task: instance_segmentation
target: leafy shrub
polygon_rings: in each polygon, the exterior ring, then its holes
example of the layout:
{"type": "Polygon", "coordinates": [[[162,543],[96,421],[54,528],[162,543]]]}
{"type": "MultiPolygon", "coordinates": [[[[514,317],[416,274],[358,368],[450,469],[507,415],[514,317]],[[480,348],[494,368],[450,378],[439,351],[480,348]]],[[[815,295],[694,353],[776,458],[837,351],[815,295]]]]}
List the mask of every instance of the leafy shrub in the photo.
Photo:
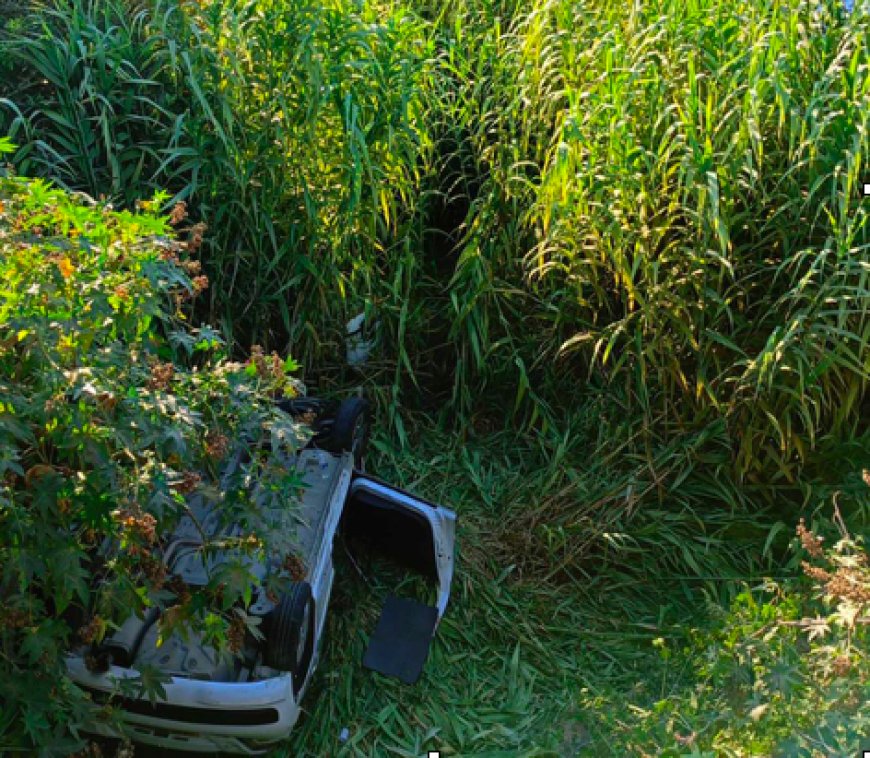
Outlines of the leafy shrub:
{"type": "MultiPolygon", "coordinates": [[[[681,650],[661,639],[655,642],[662,660],[663,672],[658,700],[650,704],[632,704],[605,728],[615,740],[609,744],[615,754],[725,756],[774,755],[802,756],[833,755],[859,755],[870,735],[867,684],[870,673],[868,628],[870,603],[870,561],[862,536],[852,537],[835,507],[834,520],[819,524],[822,529],[838,532],[838,541],[830,547],[801,521],[797,530],[805,579],[745,587],[728,609],[712,604],[710,625],[690,632],[688,644],[681,650]],[[680,670],[688,673],[678,687],[667,680],[680,682],[680,670]]],[[[589,700],[583,706],[600,711],[606,700],[589,700]]],[[[864,474],[870,486],[870,471],[864,474]]],[[[655,680],[648,689],[657,689],[655,680]]]]}
{"type": "Polygon", "coordinates": [[[417,22],[405,12],[385,13],[344,0],[287,4],[261,0],[194,3],[183,0],[154,0],[147,3],[76,1],[45,3],[30,19],[37,29],[5,39],[3,50],[26,72],[25,85],[8,89],[0,123],[21,145],[15,161],[23,173],[50,177],[66,187],[128,206],[163,186],[211,228],[203,264],[213,284],[211,310],[238,342],[271,345],[291,343],[299,356],[329,355],[342,348],[343,323],[376,297],[387,303],[384,318],[400,319],[409,278],[384,276],[384,259],[414,259],[406,235],[417,201],[414,184],[421,138],[410,124],[421,112],[420,89],[425,52],[417,22]]]}
{"type": "MultiPolygon", "coordinates": [[[[282,546],[245,481],[256,478],[292,503],[299,482],[267,461],[272,449],[293,449],[305,433],[273,404],[272,395],[295,391],[285,363],[256,352],[249,366],[228,362],[214,330],[188,326],[184,310],[208,284],[191,255],[201,244],[201,229],[189,228],[178,241],[168,219],[154,213],[166,197],[143,203],[143,212],[114,211],[49,186],[46,182],[2,174],[0,180],[0,508],[0,679],[0,748],[3,752],[38,746],[61,752],[77,744],[70,732],[93,708],[66,676],[62,657],[70,645],[98,641],[130,614],[155,604],[163,605],[162,634],[181,626],[199,628],[221,650],[231,649],[247,621],[244,600],[251,587],[243,556],[282,546]],[[194,491],[220,502],[222,518],[247,525],[235,546],[237,555],[205,588],[186,588],[170,581],[160,556],[162,536],[186,513],[186,496],[194,491]],[[224,462],[247,449],[250,458],[218,491],[214,481],[224,462]],[[271,434],[271,446],[260,446],[263,432],[271,434]]],[[[142,671],[141,686],[150,694],[160,685],[153,672],[142,671]]],[[[181,225],[184,208],[176,208],[172,220],[181,225]]]]}

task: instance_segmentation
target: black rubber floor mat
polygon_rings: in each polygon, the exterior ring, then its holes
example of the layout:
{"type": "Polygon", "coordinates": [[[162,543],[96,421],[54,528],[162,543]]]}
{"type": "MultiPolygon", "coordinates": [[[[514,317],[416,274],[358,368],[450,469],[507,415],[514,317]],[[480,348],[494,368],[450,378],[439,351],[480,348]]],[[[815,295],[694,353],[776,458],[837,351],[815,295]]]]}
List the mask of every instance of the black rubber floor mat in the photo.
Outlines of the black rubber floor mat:
{"type": "Polygon", "coordinates": [[[363,660],[363,666],[386,675],[395,677],[407,684],[414,684],[419,678],[427,657],[437,619],[437,609],[409,599],[387,596],[375,631],[371,638],[363,660]]]}

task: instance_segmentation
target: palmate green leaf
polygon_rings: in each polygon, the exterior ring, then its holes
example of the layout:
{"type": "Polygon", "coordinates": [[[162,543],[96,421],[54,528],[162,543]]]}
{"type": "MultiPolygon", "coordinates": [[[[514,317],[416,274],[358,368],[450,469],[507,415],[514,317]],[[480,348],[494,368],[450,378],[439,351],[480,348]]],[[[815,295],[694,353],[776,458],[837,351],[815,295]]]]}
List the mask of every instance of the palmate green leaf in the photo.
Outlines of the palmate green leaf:
{"type": "Polygon", "coordinates": [[[804,682],[804,677],[797,665],[786,661],[778,661],[771,668],[766,680],[772,690],[781,694],[787,698],[791,697],[795,692],[804,682]]]}
{"type": "Polygon", "coordinates": [[[19,476],[24,476],[24,471],[20,463],[20,456],[17,450],[13,448],[5,446],[0,447],[0,478],[4,477],[9,472],[13,473],[19,476]]]}
{"type": "MultiPolygon", "coordinates": [[[[202,352],[219,348],[225,345],[223,337],[219,332],[211,327],[205,326],[193,331],[198,340],[193,347],[194,351],[198,352],[202,352]]],[[[289,356],[285,361],[285,368],[291,359],[289,356]]],[[[298,366],[294,370],[298,370],[298,366]]]]}
{"type": "Polygon", "coordinates": [[[57,660],[59,651],[59,643],[63,638],[65,626],[59,619],[46,619],[37,627],[31,630],[24,638],[21,643],[21,652],[25,660],[32,666],[40,666],[45,667],[52,664],[57,660]]]}
{"type": "Polygon", "coordinates": [[[47,716],[48,712],[48,708],[36,709],[38,708],[29,708],[24,715],[23,722],[25,730],[29,734],[35,744],[42,744],[45,740],[46,734],[51,728],[51,724],[47,716]]]}
{"type": "Polygon", "coordinates": [[[52,557],[47,566],[46,585],[51,588],[52,598],[58,614],[62,614],[74,599],[85,606],[89,603],[90,589],[89,583],[92,578],[86,568],[87,556],[82,550],[76,547],[52,550],[52,557]]]}
{"type": "Polygon", "coordinates": [[[166,698],[165,685],[170,682],[172,676],[160,671],[157,667],[147,664],[141,664],[135,668],[139,672],[139,677],[129,677],[119,678],[117,684],[118,694],[128,697],[144,698],[153,703],[166,698]]]}
{"type": "Polygon", "coordinates": [[[0,416],[0,434],[8,435],[13,440],[29,445],[35,442],[35,438],[32,430],[14,415],[5,411],[0,416]]]}
{"type": "Polygon", "coordinates": [[[196,337],[192,334],[186,331],[173,330],[169,333],[168,338],[171,345],[177,348],[183,348],[188,357],[192,355],[197,345],[196,337]]]}
{"type": "Polygon", "coordinates": [[[210,581],[210,586],[216,588],[223,585],[223,601],[221,610],[228,610],[238,598],[242,598],[246,606],[250,604],[252,596],[252,590],[258,583],[257,577],[251,571],[250,565],[241,558],[227,556],[228,560],[224,562],[213,571],[210,581]]]}

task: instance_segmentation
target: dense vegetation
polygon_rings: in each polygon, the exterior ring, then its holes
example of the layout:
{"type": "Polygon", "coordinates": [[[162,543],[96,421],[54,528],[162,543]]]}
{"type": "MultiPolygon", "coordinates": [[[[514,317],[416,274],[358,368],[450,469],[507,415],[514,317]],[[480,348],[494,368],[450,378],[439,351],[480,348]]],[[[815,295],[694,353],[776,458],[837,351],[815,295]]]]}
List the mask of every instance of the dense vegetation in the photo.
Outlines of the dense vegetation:
{"type": "MultiPolygon", "coordinates": [[[[841,570],[866,594],[865,535],[870,501],[860,470],[870,466],[867,385],[870,367],[870,206],[859,190],[870,177],[870,19],[866,5],[847,12],[839,1],[757,0],[621,3],[588,0],[427,2],[362,0],[60,0],[0,9],[0,131],[20,146],[10,157],[16,171],[130,210],[159,191],[164,214],[184,201],[210,286],[188,306],[188,320],[215,324],[229,355],[241,360],[252,343],[300,359],[309,383],[334,393],[360,383],[379,404],[376,466],[456,508],[464,522],[456,609],[432,658],[450,677],[400,715],[394,689],[360,678],[347,650],[333,643],[295,750],[337,751],[333,733],[377,704],[377,715],[357,728],[345,751],[400,751],[613,753],[848,754],[868,735],[865,595],[846,595],[829,581],[841,570]],[[828,567],[802,571],[788,544],[802,515],[814,529],[842,534],[837,551],[820,552],[804,530],[803,545],[828,567]],[[364,311],[374,354],[363,368],[344,368],[344,323],[364,311]],[[801,620],[825,612],[832,632],[801,620]]],[[[11,493],[0,515],[31,512],[30,478],[11,493]]],[[[105,383],[122,382],[133,367],[103,367],[94,351],[91,364],[105,383]]],[[[0,267],[20,267],[17,238],[0,238],[0,267]]],[[[45,738],[7,717],[5,741],[45,738]]],[[[203,338],[173,340],[167,325],[164,362],[203,338]]],[[[40,241],[27,240],[37,264],[60,280],[40,241]]],[[[126,220],[165,233],[165,223],[148,214],[126,220]]],[[[30,380],[45,392],[55,379],[35,366],[30,380]]],[[[24,193],[55,191],[9,179],[6,186],[24,193]]],[[[41,226],[39,202],[15,211],[41,226]]],[[[21,394],[21,375],[5,369],[0,379],[21,394]]],[[[5,277],[5,299],[21,297],[13,278],[5,277]]],[[[142,341],[139,326],[111,340],[142,341]]],[[[89,278],[108,264],[94,251],[89,278]]],[[[131,325],[149,312],[130,306],[131,325]]],[[[4,543],[4,567],[16,562],[4,543]]]]}
{"type": "MultiPolygon", "coordinates": [[[[0,674],[3,684],[3,752],[35,743],[57,750],[76,745],[66,733],[69,723],[83,719],[88,705],[62,674],[61,654],[77,637],[86,642],[101,639],[109,627],[160,598],[170,610],[162,615],[161,634],[189,622],[221,650],[244,632],[247,619],[232,610],[238,599],[250,595],[250,572],[244,557],[265,548],[281,551],[282,538],[262,517],[245,478],[258,477],[278,496],[292,500],[299,482],[268,462],[266,454],[253,454],[219,493],[215,486],[222,461],[266,429],[276,447],[296,448],[305,433],[272,403],[273,392],[294,392],[284,364],[246,367],[220,356],[221,341],[215,331],[184,326],[184,303],[208,286],[197,262],[186,257],[198,245],[196,228],[186,241],[175,241],[167,220],[150,213],[112,212],[35,181],[0,175],[0,274],[5,284],[0,298],[2,401],[0,408],[0,559],[4,613],[0,627],[0,674]],[[194,490],[220,500],[225,517],[250,525],[233,546],[237,553],[206,587],[193,590],[174,583],[155,554],[161,534],[187,513],[185,494],[194,490]],[[122,548],[117,554],[103,549],[108,541],[122,548]]],[[[160,690],[159,671],[143,671],[141,685],[147,693],[160,690]]]]}

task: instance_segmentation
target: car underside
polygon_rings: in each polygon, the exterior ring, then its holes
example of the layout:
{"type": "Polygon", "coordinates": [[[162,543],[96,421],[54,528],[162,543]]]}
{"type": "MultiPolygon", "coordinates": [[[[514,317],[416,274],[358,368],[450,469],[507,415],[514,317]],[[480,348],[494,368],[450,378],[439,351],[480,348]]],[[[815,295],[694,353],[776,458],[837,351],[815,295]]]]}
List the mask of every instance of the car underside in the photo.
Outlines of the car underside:
{"type": "MultiPolygon", "coordinates": [[[[84,644],[70,651],[66,664],[72,679],[97,702],[114,704],[122,712],[123,726],[96,722],[86,728],[112,737],[123,734],[141,742],[188,751],[257,754],[288,735],[300,714],[299,706],[317,666],[334,576],[333,547],[338,536],[352,537],[435,581],[438,600],[433,607],[407,598],[388,598],[363,664],[411,684],[420,676],[434,631],[447,606],[453,571],[455,514],[448,509],[413,496],[363,473],[351,431],[346,433],[345,452],[308,447],[277,461],[302,482],[300,503],[269,502],[269,517],[281,548],[243,559],[254,582],[245,612],[260,634],[247,634],[235,655],[220,654],[198,632],[175,632],[162,640],[161,603],[155,602],[142,617],[132,614],[97,646],[84,644]],[[163,675],[162,695],[148,699],[134,686],[145,666],[163,675]],[[286,590],[279,595],[268,589],[270,575],[290,573],[286,590]]],[[[225,521],[212,500],[193,494],[176,529],[161,541],[161,558],[172,581],[190,587],[205,586],[226,561],[239,559],[238,551],[205,549],[206,545],[221,544],[242,533],[241,526],[225,521]]]]}

